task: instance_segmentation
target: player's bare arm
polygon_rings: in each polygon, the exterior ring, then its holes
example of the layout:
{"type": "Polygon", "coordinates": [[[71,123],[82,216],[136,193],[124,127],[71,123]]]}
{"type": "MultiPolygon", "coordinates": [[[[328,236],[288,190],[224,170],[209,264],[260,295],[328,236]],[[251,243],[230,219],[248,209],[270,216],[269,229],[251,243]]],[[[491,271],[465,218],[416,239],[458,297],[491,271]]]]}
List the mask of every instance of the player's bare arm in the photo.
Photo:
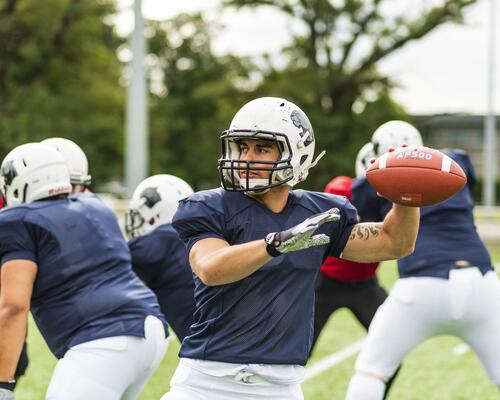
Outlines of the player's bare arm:
{"type": "Polygon", "coordinates": [[[25,338],[26,332],[27,319],[30,307],[30,303],[33,286],[37,271],[37,266],[34,262],[26,260],[12,260],[3,264],[1,268],[1,277],[2,289],[0,293],[0,381],[8,381],[14,379],[15,371],[25,338]]]}
{"type": "Polygon", "coordinates": [[[234,282],[242,279],[250,275],[261,267],[272,258],[266,250],[266,243],[262,240],[258,240],[242,244],[232,246],[224,240],[213,238],[199,240],[192,248],[189,255],[190,263],[194,273],[207,285],[219,285],[234,282]]]}
{"type": "Polygon", "coordinates": [[[352,231],[342,255],[343,258],[359,262],[368,262],[381,261],[401,258],[410,254],[413,252],[419,226],[420,213],[419,208],[402,206],[395,204],[382,223],[360,223],[355,225],[352,231]]]}
{"type": "Polygon", "coordinates": [[[329,243],[330,239],[326,234],[313,234],[319,226],[325,223],[340,220],[339,209],[334,208],[325,212],[314,215],[308,218],[301,223],[289,229],[279,232],[272,232],[268,234],[265,240],[258,240],[232,246],[224,240],[213,238],[202,239],[193,246],[190,253],[190,262],[193,270],[200,279],[207,285],[217,285],[231,283],[242,279],[252,274],[270,260],[283,254],[329,243]]]}

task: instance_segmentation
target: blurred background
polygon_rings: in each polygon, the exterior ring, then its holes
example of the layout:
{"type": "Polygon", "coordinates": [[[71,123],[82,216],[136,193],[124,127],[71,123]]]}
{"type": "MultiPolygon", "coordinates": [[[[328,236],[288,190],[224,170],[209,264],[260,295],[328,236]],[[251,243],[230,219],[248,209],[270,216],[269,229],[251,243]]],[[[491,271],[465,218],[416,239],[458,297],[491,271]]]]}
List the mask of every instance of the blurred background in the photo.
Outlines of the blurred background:
{"type": "MultiPolygon", "coordinates": [[[[169,173],[180,176],[198,190],[219,185],[215,162],[220,154],[219,133],[227,127],[235,111],[249,99],[266,95],[286,97],[302,107],[312,122],[317,138],[317,149],[327,149],[327,154],[305,184],[310,189],[321,190],[332,175],[353,175],[355,155],[379,124],[395,117],[413,122],[422,132],[427,145],[437,147],[459,147],[469,151],[482,183],[485,173],[499,164],[498,157],[492,163],[485,154],[485,116],[500,113],[499,101],[495,107],[494,94],[500,87],[500,79],[493,80],[495,49],[491,24],[500,19],[500,7],[494,8],[495,0],[198,0],[183,1],[135,0],[0,0],[0,157],[19,144],[58,135],[76,141],[88,155],[95,190],[125,197],[141,179],[150,174],[169,173]],[[142,39],[133,53],[131,36],[135,25],[142,39]],[[129,96],[127,107],[127,89],[133,80],[142,81],[129,96]],[[142,9],[143,20],[134,24],[134,3],[137,11],[142,9]]],[[[483,202],[481,183],[475,194],[476,201],[483,202]]],[[[498,183],[495,173],[489,180],[498,183]]],[[[498,139],[493,150],[500,146],[498,139]]]]}
{"type": "MultiPolygon", "coordinates": [[[[69,138],[79,144],[88,156],[94,191],[99,192],[120,215],[131,192],[145,176],[166,172],[183,178],[196,190],[219,186],[217,162],[220,152],[219,134],[228,127],[234,113],[248,100],[262,96],[282,96],[298,104],[309,116],[317,137],[317,153],[324,149],[328,152],[302,186],[320,191],[334,175],[354,175],[354,160],[358,151],[381,123],[391,119],[404,119],[418,126],[428,147],[464,148],[470,155],[479,178],[474,197],[477,204],[476,219],[481,236],[486,241],[498,270],[500,263],[500,214],[498,190],[500,103],[494,96],[500,92],[497,33],[494,28],[500,17],[499,0],[199,0],[177,1],[151,0],[0,0],[0,158],[17,145],[54,136],[69,138]]],[[[407,357],[391,399],[498,399],[498,391],[488,380],[472,350],[454,337],[436,337],[420,346],[407,357]]],[[[331,318],[308,365],[308,377],[303,386],[307,399],[322,400],[343,397],[364,332],[345,309],[331,318]]],[[[20,400],[42,399],[56,361],[50,354],[32,322],[28,339],[31,364],[15,395],[20,400]]],[[[142,394],[141,400],[157,399],[168,390],[168,382],[178,362],[179,341],[173,340],[164,362],[142,394]]],[[[395,262],[382,267],[378,278],[388,290],[396,278],[395,262]]]]}

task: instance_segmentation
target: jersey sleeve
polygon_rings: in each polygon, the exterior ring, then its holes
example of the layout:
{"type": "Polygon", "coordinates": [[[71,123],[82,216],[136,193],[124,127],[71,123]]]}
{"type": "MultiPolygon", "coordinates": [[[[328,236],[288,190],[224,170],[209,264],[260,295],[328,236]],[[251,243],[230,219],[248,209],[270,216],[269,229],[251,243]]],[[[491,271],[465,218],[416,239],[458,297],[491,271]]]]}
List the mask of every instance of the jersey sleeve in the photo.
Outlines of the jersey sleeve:
{"type": "Polygon", "coordinates": [[[343,251],[347,243],[349,237],[353,228],[359,221],[358,213],[355,207],[346,199],[344,207],[341,210],[341,217],[338,224],[334,225],[335,227],[334,231],[331,236],[333,239],[331,242],[326,255],[327,256],[339,257],[343,251]]]}
{"type": "Polygon", "coordinates": [[[228,241],[225,229],[225,221],[223,212],[204,201],[193,201],[188,199],[180,200],[178,210],[174,216],[172,224],[178,233],[180,238],[185,244],[189,253],[192,247],[197,241],[208,238],[216,238],[228,241]]]}
{"type": "Polygon", "coordinates": [[[0,221],[0,261],[2,265],[8,261],[18,259],[28,260],[30,261],[37,262],[36,252],[36,246],[34,242],[34,235],[37,234],[37,227],[27,224],[21,220],[6,220],[2,218],[0,221]]]}
{"type": "Polygon", "coordinates": [[[131,255],[132,264],[132,268],[134,272],[144,283],[149,284],[154,281],[157,275],[161,272],[162,262],[167,258],[170,251],[170,243],[168,240],[163,242],[159,236],[150,234],[150,235],[139,237],[132,240],[128,243],[131,255]]]}

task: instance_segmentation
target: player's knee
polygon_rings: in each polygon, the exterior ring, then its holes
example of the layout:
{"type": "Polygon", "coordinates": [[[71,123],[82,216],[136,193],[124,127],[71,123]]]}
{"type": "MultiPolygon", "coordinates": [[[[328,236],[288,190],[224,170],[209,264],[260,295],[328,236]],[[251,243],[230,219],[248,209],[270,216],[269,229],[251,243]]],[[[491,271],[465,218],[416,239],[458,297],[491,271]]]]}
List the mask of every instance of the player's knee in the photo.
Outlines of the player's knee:
{"type": "Polygon", "coordinates": [[[351,378],[345,400],[383,400],[385,389],[385,382],[382,376],[366,372],[359,371],[351,378]]]}

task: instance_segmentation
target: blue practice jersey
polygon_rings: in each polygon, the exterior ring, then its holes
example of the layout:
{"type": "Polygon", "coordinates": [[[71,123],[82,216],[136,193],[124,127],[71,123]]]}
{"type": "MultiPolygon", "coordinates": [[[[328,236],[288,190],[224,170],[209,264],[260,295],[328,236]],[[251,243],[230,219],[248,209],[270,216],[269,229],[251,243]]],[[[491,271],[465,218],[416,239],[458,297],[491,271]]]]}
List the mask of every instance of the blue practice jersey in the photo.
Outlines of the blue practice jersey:
{"type": "Polygon", "coordinates": [[[144,318],[151,314],[163,320],[155,295],[132,273],[130,255],[126,242],[121,233],[115,215],[94,195],[85,193],[62,199],[43,201],[7,208],[0,211],[0,256],[2,265],[9,260],[22,259],[35,262],[38,267],[31,300],[31,311],[41,333],[54,355],[60,359],[69,348],[78,344],[101,338],[124,335],[144,337],[144,318]]]}
{"type": "Polygon", "coordinates": [[[170,224],[160,226],[148,234],[133,239],[128,242],[131,253],[133,270],[147,286],[151,288],[158,298],[161,310],[181,342],[189,333],[189,329],[193,322],[193,315],[195,310],[194,297],[194,286],[193,275],[189,263],[186,249],[176,232],[170,224]]]}
{"type": "Polygon", "coordinates": [[[305,365],[311,344],[313,330],[314,286],[317,273],[326,256],[339,256],[343,250],[353,227],[357,222],[357,212],[344,197],[298,190],[290,193],[285,209],[279,213],[274,213],[255,200],[241,193],[216,189],[208,191],[199,192],[181,201],[173,223],[189,250],[197,241],[207,238],[218,238],[234,245],[262,239],[269,233],[289,229],[314,214],[336,207],[341,211],[340,221],[324,224],[317,231],[328,235],[332,239],[329,244],[282,255],[273,259],[251,275],[237,282],[216,286],[207,286],[195,275],[195,299],[197,308],[191,335],[186,338],[181,347],[180,356],[190,358],[233,363],[287,364],[305,365]]]}
{"type": "MultiPolygon", "coordinates": [[[[468,181],[466,186],[459,192],[449,199],[439,204],[421,208],[420,226],[414,253],[399,260],[398,265],[400,277],[425,276],[448,278],[450,270],[458,260],[465,260],[478,267],[483,274],[491,270],[491,260],[487,251],[476,230],[473,215],[473,203],[471,191],[476,179],[474,169],[467,154],[460,150],[443,149],[442,151],[458,163],[464,171],[468,181]]],[[[391,208],[391,203],[378,197],[373,189],[365,178],[356,180],[353,186],[353,203],[357,208],[362,221],[380,221],[391,208]]]]}

